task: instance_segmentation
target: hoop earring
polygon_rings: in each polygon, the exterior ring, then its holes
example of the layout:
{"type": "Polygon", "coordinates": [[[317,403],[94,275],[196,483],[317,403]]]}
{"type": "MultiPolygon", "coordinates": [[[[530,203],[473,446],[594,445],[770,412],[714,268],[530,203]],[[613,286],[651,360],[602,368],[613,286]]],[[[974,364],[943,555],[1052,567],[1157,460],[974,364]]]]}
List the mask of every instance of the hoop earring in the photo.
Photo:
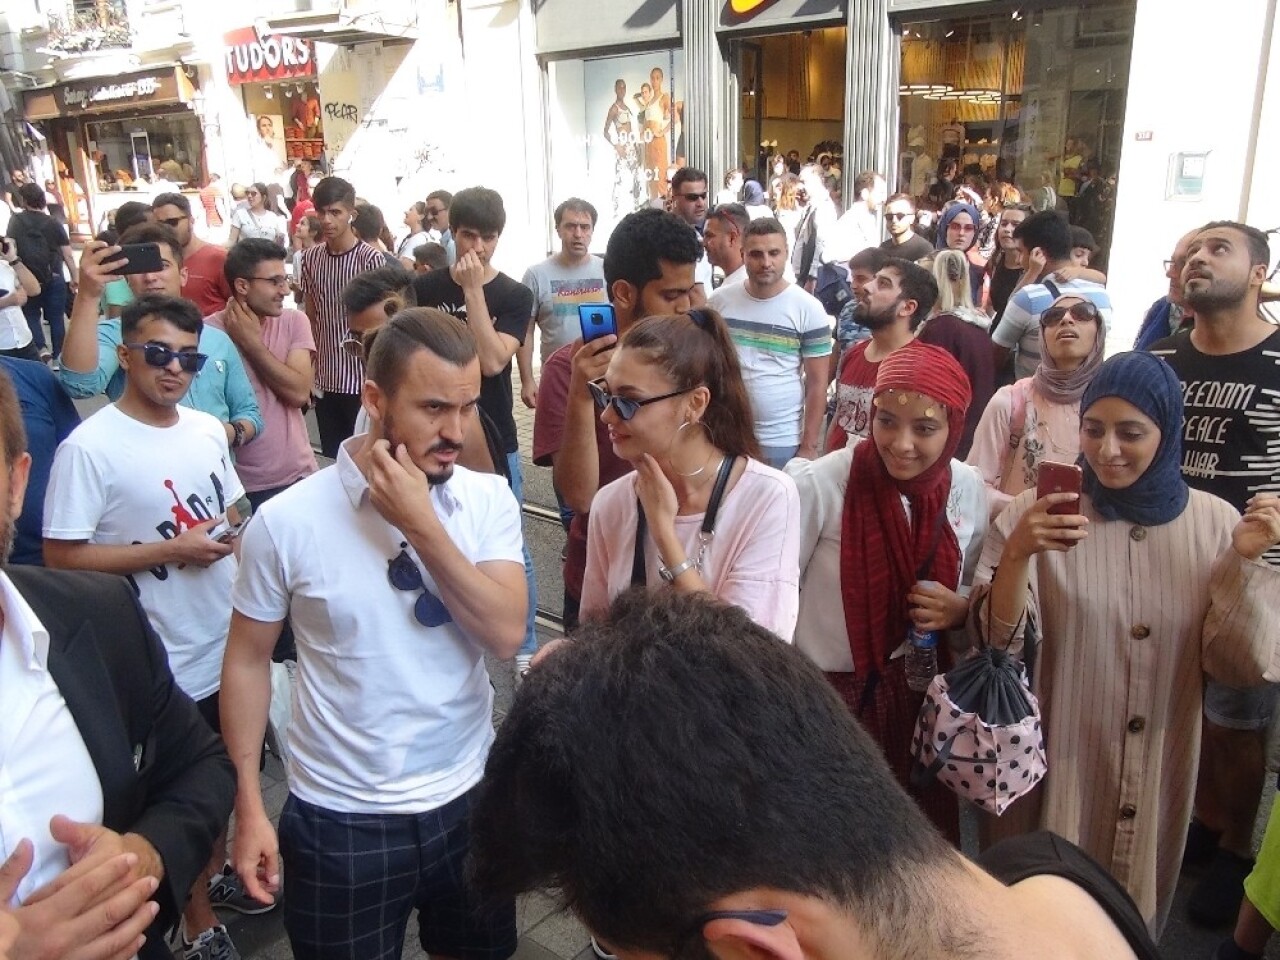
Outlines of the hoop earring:
{"type": "MultiPolygon", "coordinates": [[[[710,431],[701,420],[686,420],[676,430],[669,445],[667,453],[667,459],[674,469],[675,465],[671,453],[681,432],[688,427],[694,425],[701,427],[706,432],[707,440],[711,441],[710,431]]],[[[687,479],[701,475],[714,457],[714,452],[696,471],[686,473],[675,469],[676,474],[681,477],[687,479]]]]}

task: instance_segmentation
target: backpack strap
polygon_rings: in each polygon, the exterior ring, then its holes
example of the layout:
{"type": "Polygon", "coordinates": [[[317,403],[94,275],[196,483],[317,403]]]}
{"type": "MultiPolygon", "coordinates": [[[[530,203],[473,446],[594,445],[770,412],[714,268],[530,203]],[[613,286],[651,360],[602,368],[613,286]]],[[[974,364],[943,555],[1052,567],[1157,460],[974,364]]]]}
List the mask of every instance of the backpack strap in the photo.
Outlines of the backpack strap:
{"type": "Polygon", "coordinates": [[[1010,389],[1011,410],[1010,410],[1008,451],[1001,476],[1002,482],[1008,478],[1016,461],[1018,448],[1021,443],[1025,431],[1028,394],[1032,378],[1024,378],[1015,382],[1010,389]]]}

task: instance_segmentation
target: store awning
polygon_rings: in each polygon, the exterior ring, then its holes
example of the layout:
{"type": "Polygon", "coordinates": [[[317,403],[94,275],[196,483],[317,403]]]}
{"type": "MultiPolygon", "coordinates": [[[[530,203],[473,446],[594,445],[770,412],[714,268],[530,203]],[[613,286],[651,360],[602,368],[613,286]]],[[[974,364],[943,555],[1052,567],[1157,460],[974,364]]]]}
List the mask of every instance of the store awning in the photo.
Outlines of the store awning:
{"type": "Polygon", "coordinates": [[[299,12],[266,18],[268,32],[302,38],[310,41],[342,45],[373,42],[415,41],[419,38],[416,17],[407,11],[404,17],[390,16],[371,10],[352,14],[349,10],[348,11],[299,12]]]}

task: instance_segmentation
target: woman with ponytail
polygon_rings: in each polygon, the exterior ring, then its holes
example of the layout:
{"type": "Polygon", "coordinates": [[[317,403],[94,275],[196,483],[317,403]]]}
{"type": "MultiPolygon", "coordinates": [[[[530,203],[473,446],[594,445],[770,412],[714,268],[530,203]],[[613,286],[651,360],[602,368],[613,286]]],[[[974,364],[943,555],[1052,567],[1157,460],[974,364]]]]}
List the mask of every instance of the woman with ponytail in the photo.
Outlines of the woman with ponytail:
{"type": "Polygon", "coordinates": [[[954,458],[971,398],[967,377],[957,361],[941,348],[913,341],[880,361],[874,389],[871,436],[813,461],[794,459],[786,466],[801,496],[801,602],[795,644],[819,666],[852,712],[881,747],[897,779],[948,838],[959,843],[959,817],[956,797],[936,781],[922,790],[911,783],[911,743],[924,693],[908,686],[906,659],[909,631],[936,634],[940,672],[948,665],[943,632],[965,626],[969,608],[966,588],[981,551],[987,520],[984,489],[979,474],[954,458]]]}
{"type": "Polygon", "coordinates": [[[716,311],[700,308],[685,315],[652,316],[636,324],[623,337],[604,377],[589,384],[616,455],[634,465],[636,471],[601,488],[591,506],[581,607],[583,618],[602,613],[617,594],[634,585],[688,592],[703,591],[743,608],[755,621],[790,641],[798,608],[800,506],[795,484],[784,474],[760,462],[750,403],[728,327],[716,311]]]}

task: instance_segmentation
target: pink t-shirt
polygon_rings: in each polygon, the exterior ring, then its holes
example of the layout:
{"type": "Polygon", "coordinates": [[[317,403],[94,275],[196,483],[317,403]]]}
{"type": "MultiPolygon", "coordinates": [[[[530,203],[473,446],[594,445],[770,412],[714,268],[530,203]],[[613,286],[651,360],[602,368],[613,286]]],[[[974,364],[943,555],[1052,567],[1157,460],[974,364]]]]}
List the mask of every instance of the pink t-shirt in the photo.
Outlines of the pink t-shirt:
{"type": "MultiPolygon", "coordinates": [[[[721,600],[741,607],[759,624],[791,643],[798,613],[800,525],[800,504],[796,485],[789,476],[758,461],[748,460],[745,472],[723,499],[701,573],[712,593],[721,600]]],[[[630,587],[638,513],[634,474],[628,474],[603,487],[593,500],[589,523],[586,569],[581,600],[582,618],[605,609],[613,597],[630,587]]],[[[696,557],[703,514],[676,517],[676,531],[689,557],[696,557]]],[[[651,533],[646,538],[645,556],[647,585],[665,587],[658,573],[659,554],[651,533]]]]}
{"type": "MultiPolygon", "coordinates": [[[[255,492],[288,485],[317,471],[317,464],[301,409],[284,403],[261,379],[246,358],[245,368],[260,408],[264,426],[263,434],[234,452],[236,469],[247,491],[255,492]]],[[[285,362],[291,350],[306,349],[314,355],[316,348],[310,322],[305,314],[299,310],[285,309],[280,317],[262,318],[262,335],[265,346],[276,359],[285,362]]],[[[203,318],[205,322],[225,332],[223,311],[203,318]]]]}

